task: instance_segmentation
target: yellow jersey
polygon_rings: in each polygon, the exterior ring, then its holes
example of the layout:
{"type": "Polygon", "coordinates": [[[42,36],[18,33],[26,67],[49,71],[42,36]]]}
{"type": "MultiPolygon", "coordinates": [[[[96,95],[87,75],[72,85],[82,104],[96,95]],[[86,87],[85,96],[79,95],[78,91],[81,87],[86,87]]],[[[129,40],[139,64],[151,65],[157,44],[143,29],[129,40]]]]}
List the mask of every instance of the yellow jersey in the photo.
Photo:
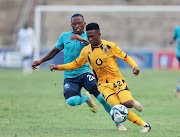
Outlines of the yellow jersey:
{"type": "Polygon", "coordinates": [[[96,79],[96,82],[99,84],[106,83],[110,83],[114,82],[115,79],[120,78],[118,79],[123,79],[123,77],[120,72],[115,58],[118,57],[120,58],[133,67],[138,67],[138,66],[133,59],[129,56],[116,45],[116,43],[104,40],[101,40],[101,44],[97,46],[93,46],[90,44],[82,49],[81,53],[79,58],[78,58],[74,61],[70,63],[62,65],[58,65],[58,70],[72,70],[78,68],[82,66],[87,62],[89,62],[90,67],[93,72],[96,79]]]}

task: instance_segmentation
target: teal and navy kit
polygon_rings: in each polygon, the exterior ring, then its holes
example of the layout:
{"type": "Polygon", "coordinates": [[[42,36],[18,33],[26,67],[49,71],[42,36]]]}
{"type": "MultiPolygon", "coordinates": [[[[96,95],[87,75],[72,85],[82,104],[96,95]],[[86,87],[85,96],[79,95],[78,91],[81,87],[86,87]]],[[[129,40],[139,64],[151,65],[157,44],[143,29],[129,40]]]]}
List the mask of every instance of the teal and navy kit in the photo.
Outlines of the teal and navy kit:
{"type": "MultiPolygon", "coordinates": [[[[72,90],[78,92],[79,95],[82,87],[89,91],[92,86],[96,85],[95,78],[94,80],[92,72],[88,63],[85,64],[79,68],[71,71],[64,71],[64,94],[66,91],[70,91],[72,90]],[[90,80],[92,81],[89,81],[90,80]]],[[[82,49],[86,46],[84,42],[81,42],[75,39],[76,40],[70,40],[70,37],[75,33],[72,31],[68,32],[65,32],[61,34],[58,41],[55,46],[56,46],[57,49],[62,50],[64,49],[64,64],[70,63],[78,58],[82,49]]],[[[80,36],[85,39],[88,40],[85,32],[83,32],[80,36]]]]}
{"type": "MultiPolygon", "coordinates": [[[[85,94],[81,95],[81,88],[83,87],[97,98],[97,99],[103,106],[105,110],[106,110],[109,114],[112,107],[105,101],[99,92],[97,88],[95,79],[88,63],[85,64],[79,68],[71,71],[64,71],[64,96],[66,100],[67,103],[72,106],[80,105],[88,100],[88,96],[84,95],[85,94]]],[[[70,40],[70,37],[75,34],[74,33],[73,31],[69,32],[66,32],[64,33],[60,36],[58,41],[55,46],[56,46],[57,49],[62,50],[64,49],[64,64],[70,63],[78,58],[82,49],[86,46],[84,43],[77,40],[70,40]]],[[[85,39],[88,40],[85,32],[83,32],[80,36],[85,39]]],[[[120,123],[114,123],[117,125],[120,123]]]]}
{"type": "Polygon", "coordinates": [[[177,44],[176,55],[180,63],[180,26],[179,26],[175,28],[173,38],[176,39],[177,39],[177,44]]]}
{"type": "MultiPolygon", "coordinates": [[[[64,49],[64,64],[65,64],[69,63],[73,61],[77,58],[79,57],[81,51],[84,47],[85,46],[86,46],[84,42],[81,42],[75,39],[76,40],[70,40],[70,38],[74,33],[72,30],[71,32],[67,32],[63,33],[62,34],[59,38],[59,39],[55,46],[56,46],[57,49],[62,50],[64,49]]],[[[79,68],[71,71],[64,71],[64,78],[74,78],[84,73],[88,73],[88,72],[92,73],[91,69],[90,68],[88,63],[86,63],[86,64],[79,68]]],[[[85,32],[83,32],[80,36],[83,38],[87,40],[87,37],[85,32]]]]}

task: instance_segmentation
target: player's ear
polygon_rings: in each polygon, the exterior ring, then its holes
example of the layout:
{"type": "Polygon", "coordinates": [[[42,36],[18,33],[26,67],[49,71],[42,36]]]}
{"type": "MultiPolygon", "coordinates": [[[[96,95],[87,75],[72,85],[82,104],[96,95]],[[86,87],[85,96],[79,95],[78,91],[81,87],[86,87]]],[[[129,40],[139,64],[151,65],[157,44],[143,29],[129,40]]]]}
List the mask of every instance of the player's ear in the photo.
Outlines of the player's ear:
{"type": "Polygon", "coordinates": [[[84,27],[86,24],[86,22],[84,22],[84,27]]]}

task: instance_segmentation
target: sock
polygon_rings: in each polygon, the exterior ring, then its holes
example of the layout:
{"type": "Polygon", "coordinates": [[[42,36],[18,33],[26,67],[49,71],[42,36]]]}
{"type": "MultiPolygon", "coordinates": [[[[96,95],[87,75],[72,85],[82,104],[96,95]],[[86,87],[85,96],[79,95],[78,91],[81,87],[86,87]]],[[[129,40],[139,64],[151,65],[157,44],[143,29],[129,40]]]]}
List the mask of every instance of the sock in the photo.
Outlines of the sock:
{"type": "Polygon", "coordinates": [[[101,94],[100,94],[96,97],[101,104],[102,104],[106,111],[110,114],[111,108],[112,108],[103,98],[101,94]]]}
{"type": "Polygon", "coordinates": [[[146,123],[133,112],[129,110],[128,109],[129,114],[128,115],[128,120],[140,126],[144,126],[146,123]]]}
{"type": "Polygon", "coordinates": [[[82,104],[88,100],[88,96],[83,94],[81,97],[81,104],[82,104]]]}
{"type": "Polygon", "coordinates": [[[73,96],[67,99],[66,100],[67,104],[69,104],[71,106],[81,105],[82,104],[88,100],[88,96],[84,95],[81,96],[81,97],[78,95],[74,96],[73,96]]]}
{"type": "Polygon", "coordinates": [[[141,126],[143,126],[147,123],[143,121],[142,121],[140,125],[141,126]]]}
{"type": "MultiPolygon", "coordinates": [[[[110,114],[111,108],[112,108],[103,98],[101,94],[100,94],[96,97],[101,104],[102,104],[106,111],[110,114]]],[[[115,121],[115,125],[122,124],[120,123],[116,123],[115,121]]]]}

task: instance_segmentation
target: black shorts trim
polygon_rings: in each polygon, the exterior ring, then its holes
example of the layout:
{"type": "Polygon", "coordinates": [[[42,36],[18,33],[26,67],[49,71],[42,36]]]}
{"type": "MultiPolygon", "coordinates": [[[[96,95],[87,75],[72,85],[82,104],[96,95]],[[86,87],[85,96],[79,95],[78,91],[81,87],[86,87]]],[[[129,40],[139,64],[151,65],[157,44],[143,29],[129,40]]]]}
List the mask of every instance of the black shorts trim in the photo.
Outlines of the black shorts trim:
{"type": "Polygon", "coordinates": [[[113,93],[109,95],[106,99],[107,102],[107,99],[111,96],[115,94],[116,93],[113,93]]]}
{"type": "Polygon", "coordinates": [[[126,85],[126,88],[119,91],[118,91],[117,95],[118,94],[122,91],[127,90],[129,91],[129,89],[126,85]]]}

